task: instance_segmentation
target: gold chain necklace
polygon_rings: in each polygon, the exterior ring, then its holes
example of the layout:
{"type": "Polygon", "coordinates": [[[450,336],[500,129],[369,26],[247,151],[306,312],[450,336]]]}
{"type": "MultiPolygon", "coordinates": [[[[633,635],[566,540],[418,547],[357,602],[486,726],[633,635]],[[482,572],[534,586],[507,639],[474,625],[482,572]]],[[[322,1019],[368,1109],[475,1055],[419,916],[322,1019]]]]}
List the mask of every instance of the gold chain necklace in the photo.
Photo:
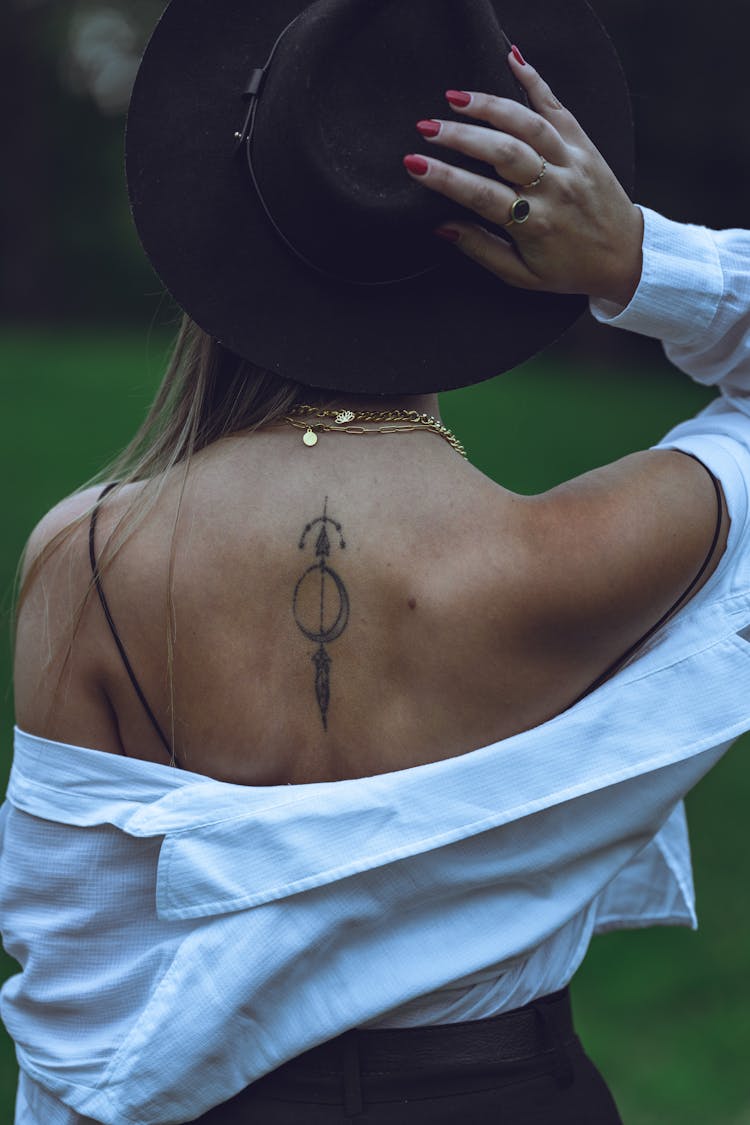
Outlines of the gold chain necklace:
{"type": "Polygon", "coordinates": [[[356,434],[400,433],[427,430],[434,432],[445,440],[464,458],[469,459],[466,450],[453,432],[432,416],[415,411],[395,410],[380,412],[372,411],[356,412],[349,410],[338,411],[302,404],[295,407],[290,415],[284,417],[282,421],[296,428],[304,430],[303,442],[309,449],[318,444],[318,434],[322,432],[356,434]],[[367,429],[360,425],[351,425],[351,423],[391,423],[390,425],[367,429]],[[334,424],[304,420],[315,418],[331,418],[334,424]]]}

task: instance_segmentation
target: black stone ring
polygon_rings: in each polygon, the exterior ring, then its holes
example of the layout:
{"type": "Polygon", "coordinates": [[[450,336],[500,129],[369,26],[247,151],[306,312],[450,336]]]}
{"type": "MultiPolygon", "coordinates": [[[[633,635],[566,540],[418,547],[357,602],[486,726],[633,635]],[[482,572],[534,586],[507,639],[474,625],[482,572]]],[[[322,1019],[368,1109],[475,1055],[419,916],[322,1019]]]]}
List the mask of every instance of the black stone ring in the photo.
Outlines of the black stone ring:
{"type": "Polygon", "coordinates": [[[529,201],[520,196],[514,201],[510,209],[510,221],[502,225],[506,227],[524,223],[529,219],[531,212],[531,205],[529,201]]]}

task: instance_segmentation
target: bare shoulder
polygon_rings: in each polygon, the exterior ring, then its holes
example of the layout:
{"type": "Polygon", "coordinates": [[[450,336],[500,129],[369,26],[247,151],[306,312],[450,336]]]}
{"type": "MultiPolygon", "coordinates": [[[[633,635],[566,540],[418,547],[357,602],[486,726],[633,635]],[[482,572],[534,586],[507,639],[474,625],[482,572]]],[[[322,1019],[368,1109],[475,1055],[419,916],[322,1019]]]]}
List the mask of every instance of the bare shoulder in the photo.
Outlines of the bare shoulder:
{"type": "Polygon", "coordinates": [[[27,581],[33,568],[44,560],[44,556],[67,531],[70,542],[80,547],[88,537],[88,524],[84,522],[86,517],[90,516],[105,485],[97,485],[91,488],[74,493],[61,501],[42,517],[29,536],[23,555],[21,578],[22,585],[27,581]]]}
{"type": "MultiPolygon", "coordinates": [[[[579,628],[581,636],[596,641],[610,637],[623,651],[647,632],[678,601],[701,571],[716,536],[718,511],[716,487],[704,465],[678,451],[656,450],[636,453],[564,484],[531,501],[529,526],[537,558],[544,558],[545,565],[538,577],[539,596],[551,620],[565,627],[579,628]]],[[[712,574],[725,549],[729,522],[722,496],[720,535],[711,560],[695,589],[712,574]]]]}
{"type": "Polygon", "coordinates": [[[92,576],[89,558],[89,519],[105,486],[99,485],[71,495],[56,505],[40,520],[29,537],[22,562],[21,583],[14,651],[14,686],[16,722],[22,729],[45,738],[98,746],[118,752],[119,741],[102,685],[100,631],[88,628],[95,606],[90,597],[92,576]]]}

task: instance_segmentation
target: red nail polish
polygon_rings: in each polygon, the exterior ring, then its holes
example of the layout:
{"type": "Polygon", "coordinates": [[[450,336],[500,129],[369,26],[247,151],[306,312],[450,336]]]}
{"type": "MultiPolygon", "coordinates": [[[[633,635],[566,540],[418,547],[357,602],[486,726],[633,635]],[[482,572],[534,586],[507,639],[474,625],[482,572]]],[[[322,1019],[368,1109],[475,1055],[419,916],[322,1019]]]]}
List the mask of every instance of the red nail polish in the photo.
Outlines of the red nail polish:
{"type": "Polygon", "coordinates": [[[515,59],[521,66],[525,66],[526,62],[520,50],[516,45],[512,45],[512,53],[515,59]]]}
{"type": "Polygon", "coordinates": [[[429,164],[423,157],[416,155],[409,155],[404,158],[403,162],[408,171],[416,175],[421,176],[426,174],[429,168],[429,164]]]}
{"type": "Polygon", "coordinates": [[[462,91],[448,90],[445,95],[451,104],[461,107],[465,107],[469,105],[472,99],[471,94],[462,91]]]}
{"type": "Polygon", "coordinates": [[[438,135],[441,130],[441,124],[434,120],[423,120],[417,123],[416,128],[424,137],[432,138],[438,135]]]}
{"type": "Polygon", "coordinates": [[[439,228],[433,232],[436,236],[452,243],[457,242],[460,238],[460,233],[452,228],[439,228]]]}

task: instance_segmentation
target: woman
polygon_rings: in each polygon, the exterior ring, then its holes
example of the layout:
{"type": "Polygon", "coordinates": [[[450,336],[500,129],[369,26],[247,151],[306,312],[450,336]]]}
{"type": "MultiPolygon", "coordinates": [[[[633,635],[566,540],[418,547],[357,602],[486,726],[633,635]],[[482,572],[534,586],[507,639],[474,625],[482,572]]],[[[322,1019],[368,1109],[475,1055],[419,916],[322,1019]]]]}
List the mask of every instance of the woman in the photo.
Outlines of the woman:
{"type": "MultiPolygon", "coordinates": [[[[508,56],[507,96],[451,91],[450,105],[465,116],[445,121],[433,142],[494,167],[495,177],[437,159],[406,166],[416,182],[500,228],[494,234],[460,222],[461,246],[486,272],[441,262],[461,314],[455,325],[420,320],[347,379],[345,345],[365,331],[353,298],[340,295],[342,337],[326,342],[309,315],[303,330],[241,316],[240,265],[227,283],[228,249],[196,265],[175,232],[211,177],[204,144],[214,133],[165,109],[177,137],[170,140],[160,106],[180,74],[159,52],[183,50],[238,32],[231,20],[200,21],[206,0],[175,0],[145,58],[129,127],[131,193],[142,238],[170,281],[205,325],[237,308],[219,343],[187,321],[150,423],[112,478],[126,483],[80,492],[52,511],[32,535],[25,563],[16,652],[16,758],[6,806],[0,888],[6,945],[24,968],[3,990],[3,1017],[18,1045],[22,1074],[16,1119],[22,1125],[207,1122],[410,1121],[619,1122],[612,1098],[575,1037],[565,990],[597,928],[694,919],[682,797],[750,723],[750,663],[741,634],[750,622],[745,482],[750,478],[750,431],[730,401],[645,450],[538,497],[518,497],[475,472],[441,423],[428,368],[408,374],[408,398],[375,390],[376,369],[402,347],[448,369],[431,335],[466,350],[465,329],[496,273],[523,287],[587,294],[622,307],[640,284],[642,218],[581,128],[515,48],[508,56]],[[246,340],[263,336],[308,373],[305,385],[254,368],[246,340]],[[203,179],[173,164],[192,145],[203,179]],[[170,171],[173,218],[158,199],[170,171]]],[[[364,8],[330,0],[275,42],[288,65],[252,73],[239,152],[249,154],[253,188],[272,205],[253,235],[270,246],[254,299],[264,285],[271,314],[288,287],[310,285],[330,301],[333,272],[357,268],[350,244],[336,245],[320,269],[326,240],[280,245],[295,217],[270,193],[275,143],[261,110],[295,96],[293,64],[360,26],[364,8]]],[[[453,385],[487,376],[483,349],[502,349],[502,364],[531,353],[581,311],[576,298],[508,299],[511,310],[477,336],[453,385]]],[[[413,247],[382,249],[380,230],[367,247],[370,284],[390,265],[406,288],[367,292],[370,317],[413,310],[422,298],[413,247]]],[[[564,19],[611,75],[614,61],[584,4],[564,19]]],[[[488,4],[465,4],[467,51],[486,43],[488,4]]],[[[321,194],[321,230],[335,209],[312,161],[308,188],[321,194]]],[[[437,15],[420,44],[458,50],[437,15]]],[[[352,48],[353,74],[380,41],[369,24],[366,45],[352,48]]],[[[611,77],[596,97],[617,113],[611,77]]],[[[324,118],[332,134],[344,115],[324,118]]]]}

